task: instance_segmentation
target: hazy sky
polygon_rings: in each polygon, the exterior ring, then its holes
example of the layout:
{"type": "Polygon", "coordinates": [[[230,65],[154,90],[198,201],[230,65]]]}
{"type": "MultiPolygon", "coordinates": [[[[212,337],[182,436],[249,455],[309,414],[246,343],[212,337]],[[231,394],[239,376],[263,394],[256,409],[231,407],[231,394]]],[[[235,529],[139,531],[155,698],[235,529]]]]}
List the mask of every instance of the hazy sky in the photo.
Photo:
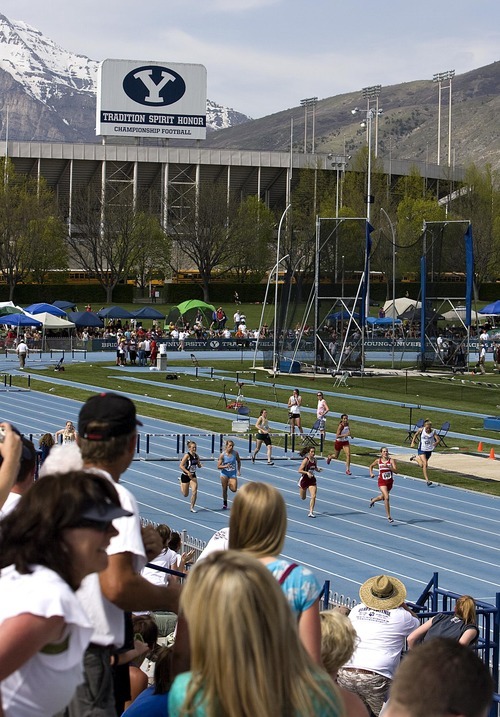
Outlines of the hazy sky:
{"type": "Polygon", "coordinates": [[[208,69],[208,98],[256,118],[299,105],[300,99],[315,96],[323,98],[375,84],[387,85],[431,77],[434,73],[454,69],[459,74],[500,59],[500,0],[301,0],[88,0],[3,0],[0,12],[12,20],[23,20],[66,49],[99,60],[110,58],[200,63],[208,69]]]}

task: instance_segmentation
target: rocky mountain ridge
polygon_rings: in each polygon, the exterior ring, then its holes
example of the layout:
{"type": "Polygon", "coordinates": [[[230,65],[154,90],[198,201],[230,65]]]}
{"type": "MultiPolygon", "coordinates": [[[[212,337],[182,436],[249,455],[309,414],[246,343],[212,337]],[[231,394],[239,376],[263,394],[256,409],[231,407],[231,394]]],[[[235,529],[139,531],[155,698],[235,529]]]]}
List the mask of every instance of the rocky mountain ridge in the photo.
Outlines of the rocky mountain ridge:
{"type": "MultiPolygon", "coordinates": [[[[0,13],[0,137],[19,140],[32,141],[96,142],[95,125],[95,112],[98,62],[63,49],[36,29],[21,21],[12,21],[0,13]]],[[[213,131],[227,128],[250,119],[241,113],[208,99],[207,104],[207,127],[213,131]]]]}

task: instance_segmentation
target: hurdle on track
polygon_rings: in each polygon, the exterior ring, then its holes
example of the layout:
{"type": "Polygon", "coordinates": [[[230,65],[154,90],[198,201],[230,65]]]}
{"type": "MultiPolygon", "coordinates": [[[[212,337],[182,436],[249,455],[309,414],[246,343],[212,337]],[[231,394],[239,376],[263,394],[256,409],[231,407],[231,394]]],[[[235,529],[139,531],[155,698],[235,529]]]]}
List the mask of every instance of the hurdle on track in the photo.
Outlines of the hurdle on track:
{"type": "Polygon", "coordinates": [[[31,391],[31,377],[29,374],[13,375],[9,373],[0,373],[0,391],[31,391]],[[27,385],[26,387],[20,386],[13,383],[13,379],[26,379],[27,385]]]}
{"type": "MultiPolygon", "coordinates": [[[[229,439],[233,440],[237,450],[252,452],[255,439],[254,434],[250,433],[239,434],[227,433],[138,433],[136,447],[136,460],[163,461],[176,461],[179,456],[187,451],[187,445],[190,439],[200,443],[199,451],[209,455],[201,460],[209,460],[218,457],[224,448],[225,441],[229,439]]],[[[309,445],[299,440],[295,433],[291,436],[287,433],[271,433],[270,436],[275,439],[280,439],[280,444],[274,443],[275,447],[283,451],[286,460],[294,459],[294,454],[309,445]],[[291,458],[288,454],[292,454],[291,458]]],[[[321,453],[323,450],[324,439],[322,435],[318,440],[318,446],[321,453]]]]}

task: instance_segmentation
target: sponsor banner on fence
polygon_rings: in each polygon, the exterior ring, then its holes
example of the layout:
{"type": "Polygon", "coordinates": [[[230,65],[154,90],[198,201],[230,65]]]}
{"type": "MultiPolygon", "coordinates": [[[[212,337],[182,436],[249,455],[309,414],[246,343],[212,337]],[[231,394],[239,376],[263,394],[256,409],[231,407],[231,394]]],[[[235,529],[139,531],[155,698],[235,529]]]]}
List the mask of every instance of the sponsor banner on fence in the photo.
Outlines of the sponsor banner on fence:
{"type": "MultiPolygon", "coordinates": [[[[207,340],[199,339],[188,339],[184,341],[185,352],[231,350],[239,351],[244,350],[255,351],[256,339],[245,339],[241,340],[212,338],[207,340]]],[[[393,342],[387,339],[382,338],[378,339],[365,339],[365,351],[378,351],[382,352],[393,351],[393,342]]],[[[415,352],[420,350],[420,341],[416,339],[405,340],[401,339],[394,342],[395,351],[406,352],[415,352]]],[[[91,351],[114,351],[117,347],[117,339],[93,339],[91,351]]],[[[167,351],[177,351],[179,346],[178,340],[171,339],[157,341],[159,345],[164,343],[167,351]]],[[[258,351],[273,351],[273,342],[270,338],[265,340],[259,340],[258,351]]],[[[477,340],[471,340],[469,345],[472,351],[477,350],[478,344],[477,340]]],[[[293,342],[287,342],[285,351],[294,351],[293,342]]],[[[312,347],[308,344],[301,347],[301,351],[312,347]]]]}

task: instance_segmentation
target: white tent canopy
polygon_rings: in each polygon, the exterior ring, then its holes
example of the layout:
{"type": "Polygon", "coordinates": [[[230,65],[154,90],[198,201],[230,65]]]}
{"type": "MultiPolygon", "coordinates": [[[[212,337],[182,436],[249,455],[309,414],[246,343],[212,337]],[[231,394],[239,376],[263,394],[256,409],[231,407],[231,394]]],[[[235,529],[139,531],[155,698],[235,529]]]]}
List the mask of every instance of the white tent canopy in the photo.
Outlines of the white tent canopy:
{"type": "Polygon", "coordinates": [[[421,303],[408,297],[401,297],[394,300],[390,300],[386,301],[383,307],[384,312],[386,317],[392,318],[394,314],[394,304],[395,306],[396,314],[396,318],[403,314],[407,309],[415,307],[416,308],[421,308],[421,303]]]}
{"type": "MultiPolygon", "coordinates": [[[[466,307],[462,306],[458,306],[442,314],[443,318],[447,321],[465,321],[466,315],[466,307]]],[[[471,320],[475,322],[480,322],[485,321],[486,315],[478,314],[475,310],[471,310],[471,320]]]]}
{"type": "Polygon", "coordinates": [[[44,329],[52,330],[63,329],[67,329],[74,328],[75,324],[72,322],[67,320],[60,317],[55,316],[46,312],[39,313],[33,316],[42,323],[44,329]]]}

